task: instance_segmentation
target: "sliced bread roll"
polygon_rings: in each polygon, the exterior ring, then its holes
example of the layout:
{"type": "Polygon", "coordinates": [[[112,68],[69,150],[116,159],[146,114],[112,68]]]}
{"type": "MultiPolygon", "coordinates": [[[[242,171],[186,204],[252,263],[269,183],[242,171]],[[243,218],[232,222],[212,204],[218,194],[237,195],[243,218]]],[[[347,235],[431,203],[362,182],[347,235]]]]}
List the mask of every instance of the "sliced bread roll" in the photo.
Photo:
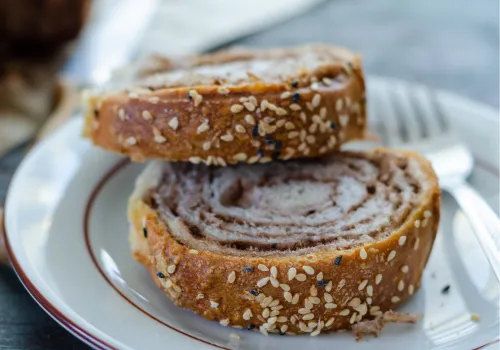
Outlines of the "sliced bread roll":
{"type": "Polygon", "coordinates": [[[188,161],[223,166],[239,162],[264,163],[272,160],[319,156],[337,150],[343,142],[364,137],[366,121],[365,89],[360,57],[344,49],[328,46],[315,45],[285,49],[255,50],[236,50],[179,59],[157,59],[154,65],[125,75],[121,82],[98,91],[88,92],[84,97],[85,119],[84,135],[100,147],[129,156],[135,160],[155,158],[171,161],[188,161]]]}
{"type": "Polygon", "coordinates": [[[352,324],[369,319],[395,308],[410,297],[418,288],[437,230],[439,218],[440,194],[437,179],[428,161],[415,153],[381,150],[365,153],[343,152],[324,159],[282,162],[260,165],[243,165],[221,168],[185,163],[152,162],[137,180],[137,186],[129,202],[130,239],[134,257],[148,268],[155,282],[175,304],[191,310],[204,317],[230,326],[259,329],[263,332],[304,333],[315,335],[321,332],[350,328],[352,324]]]}

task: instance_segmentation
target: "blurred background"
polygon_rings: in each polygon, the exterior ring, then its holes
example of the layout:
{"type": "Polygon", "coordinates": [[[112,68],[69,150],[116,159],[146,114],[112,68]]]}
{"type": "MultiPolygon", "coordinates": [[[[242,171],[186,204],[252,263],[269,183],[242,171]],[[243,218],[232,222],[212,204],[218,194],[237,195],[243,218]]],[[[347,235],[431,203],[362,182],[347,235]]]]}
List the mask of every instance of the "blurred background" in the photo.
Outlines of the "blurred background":
{"type": "MultiPolygon", "coordinates": [[[[145,14],[145,6],[153,6],[143,32],[137,34],[139,39],[121,60],[125,62],[140,60],[153,53],[172,55],[211,51],[232,46],[269,47],[315,42],[333,43],[363,53],[366,74],[394,77],[453,92],[498,108],[499,104],[499,5],[497,0],[472,1],[468,0],[252,0],[181,0],[135,1],[132,10],[123,12],[117,11],[117,5],[127,0],[2,0],[0,6],[0,202],[2,203],[9,180],[35,135],[41,131],[50,117],[62,120],[76,112],[79,86],[96,82],[89,77],[77,76],[65,73],[73,63],[81,66],[81,74],[96,48],[94,40],[109,22],[125,28],[145,14]]],[[[0,349],[87,348],[56,324],[35,305],[9,268],[0,268],[0,349]]],[[[111,47],[129,39],[119,30],[106,42],[111,47]]],[[[112,49],[101,60],[105,62],[113,61],[112,49]]]]}

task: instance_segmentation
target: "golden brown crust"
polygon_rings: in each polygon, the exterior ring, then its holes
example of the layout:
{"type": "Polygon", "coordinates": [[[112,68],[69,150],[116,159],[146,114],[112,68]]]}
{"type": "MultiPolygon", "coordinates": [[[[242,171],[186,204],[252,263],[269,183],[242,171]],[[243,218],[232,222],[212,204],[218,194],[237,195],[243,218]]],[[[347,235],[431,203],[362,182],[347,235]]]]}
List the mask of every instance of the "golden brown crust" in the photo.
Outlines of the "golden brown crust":
{"type": "Polygon", "coordinates": [[[129,156],[133,159],[157,158],[172,161],[202,162],[213,165],[224,165],[239,162],[267,162],[273,159],[286,159],[302,157],[314,157],[337,150],[341,144],[347,141],[364,137],[366,118],[365,87],[360,58],[341,49],[327,46],[311,46],[307,47],[261,51],[231,51],[191,58],[184,63],[165,61],[159,70],[193,69],[200,66],[234,62],[292,57],[318,52],[321,59],[315,68],[294,68],[289,75],[276,77],[260,77],[248,72],[248,77],[232,81],[214,77],[212,82],[205,78],[197,80],[188,74],[187,82],[168,81],[163,85],[152,75],[150,88],[141,87],[132,92],[123,90],[94,94],[87,94],[84,101],[86,118],[84,134],[100,147],[129,156]],[[324,57],[328,58],[326,65],[324,57]]]}
{"type": "MultiPolygon", "coordinates": [[[[440,216],[440,192],[436,176],[427,160],[413,152],[395,152],[401,155],[417,159],[430,185],[428,196],[418,204],[402,226],[386,239],[347,250],[325,250],[305,255],[253,257],[229,256],[207,251],[194,251],[175,240],[169,232],[168,227],[156,211],[138,197],[132,196],[129,205],[129,219],[131,223],[131,244],[135,258],[147,266],[156,282],[176,305],[186,308],[210,320],[215,320],[234,327],[255,327],[263,332],[308,333],[315,335],[321,332],[350,328],[353,323],[372,318],[398,306],[409,298],[420,286],[421,277],[433,244],[440,216]],[[304,281],[288,278],[291,267],[307,277],[304,281]],[[274,275],[279,284],[275,286],[269,280],[263,285],[264,279],[274,275]],[[337,256],[342,256],[340,264],[334,265],[337,256]],[[276,328],[265,331],[265,327],[276,328]]],[[[385,150],[380,150],[376,152],[394,152],[385,150]]]]}

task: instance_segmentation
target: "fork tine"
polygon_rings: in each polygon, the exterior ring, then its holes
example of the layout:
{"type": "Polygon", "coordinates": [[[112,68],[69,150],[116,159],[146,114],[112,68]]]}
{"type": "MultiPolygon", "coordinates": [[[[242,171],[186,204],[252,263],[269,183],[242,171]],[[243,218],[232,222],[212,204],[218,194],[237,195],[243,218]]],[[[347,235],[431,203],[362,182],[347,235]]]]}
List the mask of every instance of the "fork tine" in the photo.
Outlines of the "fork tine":
{"type": "Polygon", "coordinates": [[[436,116],[435,108],[433,108],[434,103],[432,102],[431,95],[428,89],[424,87],[413,87],[410,95],[411,95],[415,98],[413,103],[416,114],[423,126],[425,127],[427,135],[424,135],[424,137],[432,137],[440,135],[442,133],[442,129],[440,125],[438,120],[438,116],[436,116]]]}
{"type": "Polygon", "coordinates": [[[373,94],[372,99],[374,103],[374,108],[376,109],[379,120],[382,126],[385,131],[385,135],[384,144],[388,146],[396,146],[402,144],[402,139],[398,129],[398,124],[396,115],[394,111],[394,107],[392,102],[391,89],[387,82],[380,87],[376,94],[373,94]]]}
{"type": "Polygon", "coordinates": [[[429,98],[433,112],[436,115],[439,126],[441,131],[444,132],[449,130],[450,128],[450,123],[449,119],[442,110],[441,105],[437,98],[437,94],[435,91],[428,89],[429,98]]]}
{"type": "Polygon", "coordinates": [[[406,134],[406,141],[410,143],[415,142],[419,140],[423,137],[422,125],[418,123],[418,119],[415,113],[412,103],[413,97],[406,83],[401,83],[396,86],[393,90],[394,99],[394,103],[397,107],[398,115],[398,122],[404,127],[406,134]]]}

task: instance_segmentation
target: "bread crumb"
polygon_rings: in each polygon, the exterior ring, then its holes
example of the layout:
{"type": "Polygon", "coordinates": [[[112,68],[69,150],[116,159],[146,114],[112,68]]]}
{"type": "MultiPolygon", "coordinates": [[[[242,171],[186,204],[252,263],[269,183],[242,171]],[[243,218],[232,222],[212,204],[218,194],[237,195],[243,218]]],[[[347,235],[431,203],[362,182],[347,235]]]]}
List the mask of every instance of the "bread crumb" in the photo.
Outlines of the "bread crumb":
{"type": "Polygon", "coordinates": [[[234,339],[239,340],[241,339],[240,335],[235,333],[231,333],[230,336],[230,337],[234,339]]]}

